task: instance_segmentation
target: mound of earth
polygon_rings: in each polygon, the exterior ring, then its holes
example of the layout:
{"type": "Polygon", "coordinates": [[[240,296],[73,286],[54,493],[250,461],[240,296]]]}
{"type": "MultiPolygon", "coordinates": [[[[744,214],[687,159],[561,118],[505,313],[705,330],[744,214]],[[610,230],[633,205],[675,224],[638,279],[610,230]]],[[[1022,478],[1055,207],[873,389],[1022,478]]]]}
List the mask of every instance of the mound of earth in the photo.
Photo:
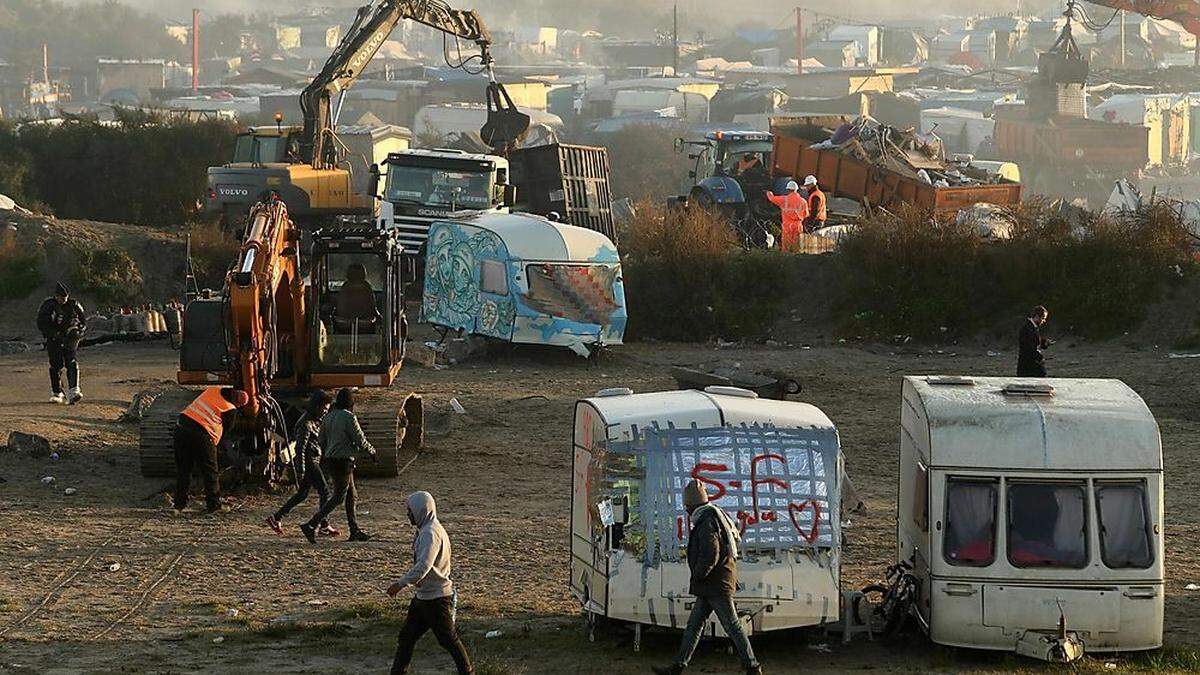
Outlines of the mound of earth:
{"type": "MultiPolygon", "coordinates": [[[[80,261],[80,251],[120,250],[125,252],[136,266],[142,281],[133,292],[134,303],[162,303],[182,295],[186,267],[184,238],[182,233],[141,226],[81,220],[69,220],[7,212],[0,216],[0,227],[7,228],[6,247],[17,252],[37,251],[41,253],[42,283],[24,299],[0,300],[0,340],[34,340],[38,338],[35,322],[37,308],[43,300],[51,295],[55,284],[62,279],[69,287],[80,261]]],[[[107,314],[120,308],[99,303],[84,290],[72,289],[89,314],[97,312],[107,314]]]]}

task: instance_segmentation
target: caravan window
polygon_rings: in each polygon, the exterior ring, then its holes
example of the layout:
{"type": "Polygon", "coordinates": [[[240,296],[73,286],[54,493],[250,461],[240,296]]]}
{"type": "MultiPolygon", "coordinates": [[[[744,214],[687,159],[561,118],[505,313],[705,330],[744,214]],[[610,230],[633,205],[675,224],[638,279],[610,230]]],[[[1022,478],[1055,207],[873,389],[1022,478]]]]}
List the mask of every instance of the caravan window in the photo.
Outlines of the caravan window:
{"type": "Polygon", "coordinates": [[[967,566],[989,566],[994,560],[995,552],[997,497],[998,481],[960,478],[949,478],[946,485],[946,500],[945,531],[943,543],[943,555],[948,564],[967,566]]]}
{"type": "Polygon", "coordinates": [[[1087,525],[1086,492],[1083,484],[1055,483],[1012,482],[1008,488],[1008,553],[1010,562],[1017,567],[1040,567],[1083,568],[1087,563],[1087,525]]]}
{"type": "Polygon", "coordinates": [[[1095,493],[1100,531],[1101,554],[1104,563],[1108,568],[1119,569],[1123,568],[1146,569],[1153,563],[1150,532],[1150,524],[1144,485],[1140,483],[1097,483],[1095,493]]]}

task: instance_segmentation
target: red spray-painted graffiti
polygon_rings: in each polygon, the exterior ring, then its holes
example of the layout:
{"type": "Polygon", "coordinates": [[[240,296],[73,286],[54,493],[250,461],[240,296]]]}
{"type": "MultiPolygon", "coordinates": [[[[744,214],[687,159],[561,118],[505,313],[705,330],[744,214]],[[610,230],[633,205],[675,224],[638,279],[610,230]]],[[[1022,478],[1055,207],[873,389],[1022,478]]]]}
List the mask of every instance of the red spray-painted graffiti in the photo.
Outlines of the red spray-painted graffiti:
{"type": "MultiPolygon", "coordinates": [[[[760,507],[760,486],[767,485],[768,493],[774,486],[787,492],[789,483],[778,476],[758,477],[759,463],[777,461],[786,465],[785,457],[774,453],[765,453],[751,458],[750,467],[751,513],[738,510],[736,515],[742,534],[749,528],[758,524],[778,522],[778,514],[772,510],[765,510],[760,507]]],[[[799,503],[791,502],[787,506],[788,517],[799,536],[810,544],[818,538],[821,513],[820,504],[811,498],[799,503]],[[812,526],[806,528],[799,523],[797,516],[807,509],[812,509],[812,526]]],[[[690,476],[713,490],[709,495],[710,501],[718,501],[727,494],[727,487],[741,488],[742,480],[723,481],[710,474],[730,471],[727,464],[699,463],[691,469],[690,476]]],[[[677,517],[677,534],[682,538],[683,517],[677,517]]]]}

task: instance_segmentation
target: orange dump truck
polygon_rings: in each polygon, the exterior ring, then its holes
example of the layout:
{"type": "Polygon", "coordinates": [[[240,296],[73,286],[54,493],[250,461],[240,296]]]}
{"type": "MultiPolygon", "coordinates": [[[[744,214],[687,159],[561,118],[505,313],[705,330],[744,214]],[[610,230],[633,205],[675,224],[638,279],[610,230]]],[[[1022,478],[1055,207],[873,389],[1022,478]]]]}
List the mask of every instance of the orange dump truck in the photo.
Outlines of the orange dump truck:
{"type": "Polygon", "coordinates": [[[1016,205],[1021,201],[1022,184],[1002,179],[975,184],[941,187],[899,171],[865,161],[835,149],[819,149],[812,147],[829,138],[829,130],[849,120],[843,117],[824,117],[778,118],[772,121],[772,132],[774,137],[773,168],[775,175],[802,178],[808,175],[817,176],[822,187],[833,195],[856,200],[869,207],[893,208],[905,204],[947,213],[981,203],[1016,205]]]}

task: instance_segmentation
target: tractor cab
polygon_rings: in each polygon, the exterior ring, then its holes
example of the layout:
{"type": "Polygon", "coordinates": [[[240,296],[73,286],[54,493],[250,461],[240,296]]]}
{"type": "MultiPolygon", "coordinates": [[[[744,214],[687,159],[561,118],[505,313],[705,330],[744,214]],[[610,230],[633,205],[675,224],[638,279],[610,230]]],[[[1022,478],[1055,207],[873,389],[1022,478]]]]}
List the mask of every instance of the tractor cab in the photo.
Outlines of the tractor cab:
{"type": "Polygon", "coordinates": [[[668,206],[694,205],[726,214],[747,247],[765,247],[767,240],[766,234],[776,228],[780,213],[765,197],[766,192],[775,188],[772,173],[773,136],[769,133],[741,130],[717,130],[708,132],[697,138],[676,138],[675,150],[682,153],[687,150],[688,158],[694,162],[682,195],[668,199],[668,206]]]}
{"type": "Polygon", "coordinates": [[[399,371],[408,330],[405,313],[401,274],[401,246],[394,231],[382,231],[370,226],[338,226],[319,229],[313,235],[310,263],[309,304],[318,311],[310,313],[308,330],[313,384],[317,386],[389,386],[399,371]]]}

